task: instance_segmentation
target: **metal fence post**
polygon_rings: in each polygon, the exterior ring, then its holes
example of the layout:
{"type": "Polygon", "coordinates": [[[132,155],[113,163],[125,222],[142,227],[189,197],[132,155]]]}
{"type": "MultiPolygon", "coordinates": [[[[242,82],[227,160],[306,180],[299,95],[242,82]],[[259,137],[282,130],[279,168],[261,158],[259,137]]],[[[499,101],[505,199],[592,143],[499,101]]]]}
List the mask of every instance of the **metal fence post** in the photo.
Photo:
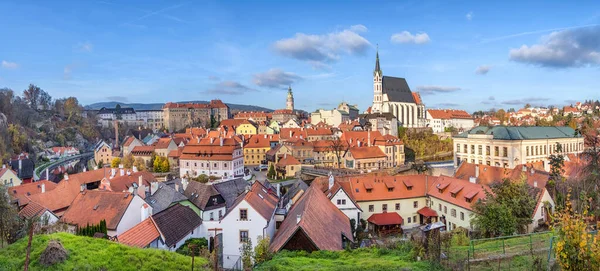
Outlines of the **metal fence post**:
{"type": "Polygon", "coordinates": [[[502,239],[503,250],[503,254],[506,254],[505,247],[505,239],[502,239]]]}

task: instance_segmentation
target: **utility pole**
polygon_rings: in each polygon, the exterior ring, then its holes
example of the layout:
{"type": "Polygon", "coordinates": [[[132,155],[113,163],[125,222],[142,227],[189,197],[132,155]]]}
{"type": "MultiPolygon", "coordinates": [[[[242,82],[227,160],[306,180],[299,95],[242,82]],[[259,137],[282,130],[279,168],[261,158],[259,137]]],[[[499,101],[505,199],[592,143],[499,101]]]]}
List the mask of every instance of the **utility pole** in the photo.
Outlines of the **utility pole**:
{"type": "Polygon", "coordinates": [[[213,250],[215,254],[214,263],[214,270],[217,271],[218,269],[218,244],[217,231],[222,231],[222,228],[211,228],[213,229],[208,229],[208,231],[213,231],[214,233],[214,242],[213,246],[214,248],[213,250]]]}
{"type": "Polygon", "coordinates": [[[188,249],[192,257],[192,271],[194,270],[194,264],[195,252],[195,248],[197,248],[197,245],[189,243],[191,244],[188,245],[188,249]]]}

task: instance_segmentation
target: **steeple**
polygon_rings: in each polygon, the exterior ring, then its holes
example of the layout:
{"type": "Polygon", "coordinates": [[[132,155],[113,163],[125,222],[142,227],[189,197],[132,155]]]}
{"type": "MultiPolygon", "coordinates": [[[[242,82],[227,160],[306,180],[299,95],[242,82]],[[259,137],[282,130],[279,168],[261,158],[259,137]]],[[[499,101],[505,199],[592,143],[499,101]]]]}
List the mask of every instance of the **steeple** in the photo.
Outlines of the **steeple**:
{"type": "Polygon", "coordinates": [[[381,76],[382,72],[380,68],[379,58],[378,51],[378,46],[377,44],[376,60],[375,68],[374,73],[374,74],[378,72],[381,76]]]}
{"type": "Polygon", "coordinates": [[[286,109],[290,110],[294,110],[294,100],[292,91],[291,86],[289,86],[288,91],[286,103],[286,109]]]}

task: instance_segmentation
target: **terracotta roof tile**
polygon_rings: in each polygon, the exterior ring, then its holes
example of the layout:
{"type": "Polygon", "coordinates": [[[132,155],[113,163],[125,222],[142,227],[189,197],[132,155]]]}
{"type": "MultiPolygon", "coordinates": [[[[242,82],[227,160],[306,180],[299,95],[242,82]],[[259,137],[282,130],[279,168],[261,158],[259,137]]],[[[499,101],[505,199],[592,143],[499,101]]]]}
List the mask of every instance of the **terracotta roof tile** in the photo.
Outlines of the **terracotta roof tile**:
{"type": "Polygon", "coordinates": [[[156,149],[167,149],[172,141],[172,139],[170,138],[160,138],[159,140],[154,143],[155,150],[156,149]]]}
{"type": "Polygon", "coordinates": [[[129,246],[143,248],[147,247],[155,240],[160,237],[160,234],[154,223],[150,217],[118,236],[118,242],[129,246]]]}
{"type": "Polygon", "coordinates": [[[367,221],[371,223],[379,226],[390,225],[400,225],[403,223],[403,219],[398,213],[394,212],[390,212],[388,213],[379,213],[373,214],[369,217],[367,221]]]}
{"type": "Polygon", "coordinates": [[[425,206],[416,212],[426,217],[436,217],[438,216],[436,211],[435,211],[429,207],[425,206]]]}
{"type": "Polygon", "coordinates": [[[47,209],[41,205],[35,202],[31,201],[30,200],[25,207],[19,211],[19,216],[27,218],[33,218],[33,217],[42,215],[47,209]]]}
{"type": "Polygon", "coordinates": [[[291,155],[285,155],[283,158],[278,161],[277,166],[282,167],[283,167],[290,165],[301,165],[301,164],[296,158],[291,155]]]}
{"type": "Polygon", "coordinates": [[[375,146],[370,146],[372,147],[352,147],[348,150],[352,155],[353,158],[358,159],[382,158],[388,157],[386,155],[380,148],[375,146]]]}
{"type": "Polygon", "coordinates": [[[41,193],[41,187],[43,184],[45,188],[45,192],[49,192],[57,187],[56,183],[46,180],[36,182],[28,183],[24,183],[20,185],[8,188],[9,193],[12,198],[18,200],[20,205],[24,205],[28,203],[29,199],[28,197],[36,194],[41,193]]]}
{"type": "Polygon", "coordinates": [[[472,210],[472,205],[477,201],[485,198],[486,195],[484,191],[489,189],[489,187],[463,180],[449,177],[442,176],[437,178],[436,177],[428,192],[430,196],[450,203],[459,206],[468,210],[472,210]]]}
{"type": "Polygon", "coordinates": [[[83,226],[88,224],[93,225],[97,224],[102,220],[106,220],[108,230],[116,230],[117,227],[134,196],[127,192],[114,192],[95,190],[86,190],[85,192],[79,193],[62,217],[61,220],[69,224],[83,226]]]}

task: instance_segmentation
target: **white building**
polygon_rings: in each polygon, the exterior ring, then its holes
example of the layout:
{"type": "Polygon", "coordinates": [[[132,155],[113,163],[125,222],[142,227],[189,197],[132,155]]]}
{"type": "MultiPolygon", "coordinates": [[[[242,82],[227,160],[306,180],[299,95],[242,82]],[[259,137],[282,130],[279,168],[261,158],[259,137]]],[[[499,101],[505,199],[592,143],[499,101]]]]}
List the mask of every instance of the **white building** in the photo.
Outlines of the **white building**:
{"type": "Polygon", "coordinates": [[[350,120],[349,113],[338,109],[327,110],[319,109],[312,113],[311,114],[311,124],[315,125],[321,122],[336,127],[341,123],[346,122],[350,120]]]}
{"type": "Polygon", "coordinates": [[[557,152],[556,145],[557,143],[561,145],[563,154],[571,153],[576,154],[580,153],[584,151],[584,138],[580,135],[575,135],[575,130],[569,127],[512,127],[500,126],[488,127],[480,126],[453,137],[454,153],[454,166],[457,167],[463,160],[473,164],[482,164],[510,168],[514,168],[516,165],[537,162],[548,163],[548,157],[557,152]]]}
{"type": "Polygon", "coordinates": [[[112,125],[114,120],[118,120],[120,122],[137,128],[138,127],[147,128],[155,130],[159,130],[164,127],[164,117],[163,110],[135,110],[132,108],[120,108],[117,112],[117,108],[108,108],[102,107],[97,113],[99,123],[104,127],[108,127],[112,125]]]}
{"type": "Polygon", "coordinates": [[[187,144],[183,149],[179,159],[180,169],[180,177],[196,177],[202,174],[210,176],[215,176],[224,179],[231,179],[237,176],[243,176],[244,172],[244,163],[242,147],[234,138],[206,138],[202,139],[198,138],[196,142],[192,141],[187,144]]]}
{"type": "Polygon", "coordinates": [[[392,113],[403,127],[424,127],[426,115],[425,106],[422,102],[419,94],[411,91],[405,79],[396,77],[384,76],[380,68],[378,52],[377,51],[375,69],[373,75],[373,87],[374,95],[373,104],[368,113],[392,113]]]}
{"type": "Polygon", "coordinates": [[[474,120],[472,116],[464,110],[442,109],[427,109],[427,118],[426,122],[428,127],[432,128],[434,133],[440,133],[445,132],[445,129],[453,127],[454,128],[461,132],[468,130],[474,127],[474,120]]]}
{"type": "Polygon", "coordinates": [[[245,241],[250,240],[253,248],[258,244],[259,238],[267,236],[272,240],[275,232],[276,221],[275,220],[275,212],[278,202],[278,198],[264,186],[257,181],[252,186],[249,191],[239,196],[230,208],[225,216],[220,222],[220,226],[223,232],[223,269],[241,268],[241,254],[240,249],[245,241]]]}

